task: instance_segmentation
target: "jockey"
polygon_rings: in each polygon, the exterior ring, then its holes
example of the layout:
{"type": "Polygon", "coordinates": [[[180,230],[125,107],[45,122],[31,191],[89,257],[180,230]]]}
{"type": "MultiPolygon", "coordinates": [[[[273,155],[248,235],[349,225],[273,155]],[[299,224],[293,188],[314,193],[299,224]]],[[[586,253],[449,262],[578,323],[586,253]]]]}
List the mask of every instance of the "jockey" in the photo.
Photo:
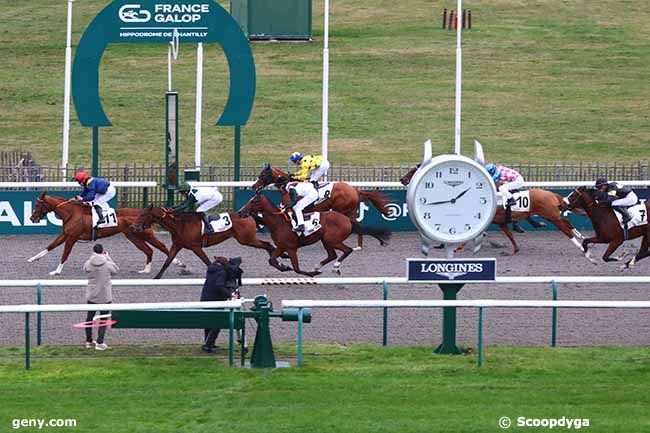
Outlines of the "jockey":
{"type": "MultiPolygon", "coordinates": [[[[508,212],[511,206],[515,204],[511,190],[515,190],[523,187],[524,179],[516,170],[503,166],[490,163],[484,166],[497,186],[500,181],[501,184],[498,188],[498,192],[503,196],[503,206],[506,211],[506,218],[507,220],[511,219],[508,212]]],[[[512,226],[514,230],[520,233],[524,232],[516,221],[512,221],[512,226]]]]}
{"type": "Polygon", "coordinates": [[[293,209],[296,216],[297,224],[295,231],[300,234],[304,233],[305,228],[304,221],[303,210],[308,206],[315,202],[318,198],[318,193],[311,183],[305,182],[293,182],[289,183],[287,179],[281,176],[276,179],[275,185],[282,191],[287,191],[292,201],[284,207],[286,210],[293,209]]]}
{"type": "Polygon", "coordinates": [[[598,191],[596,195],[596,202],[604,202],[608,204],[622,215],[624,224],[630,221],[632,218],[628,211],[628,207],[636,205],[638,201],[638,197],[632,190],[632,189],[616,182],[608,182],[608,180],[604,178],[599,178],[595,185],[598,191]]]}
{"type": "Polygon", "coordinates": [[[293,174],[291,178],[296,180],[303,181],[309,179],[316,189],[318,189],[318,180],[322,177],[326,175],[330,165],[329,161],[321,155],[307,155],[303,156],[301,152],[293,152],[290,157],[289,160],[295,164],[301,166],[300,170],[293,174]]]}
{"type": "MultiPolygon", "coordinates": [[[[171,208],[172,213],[187,211],[192,206],[196,204],[196,212],[201,214],[205,227],[205,234],[213,233],[213,229],[207,216],[206,212],[222,203],[223,197],[216,187],[192,187],[186,182],[177,187],[177,191],[184,197],[184,201],[171,208]]],[[[217,215],[212,220],[217,220],[221,217],[217,215]]]]}
{"type": "Polygon", "coordinates": [[[75,198],[91,204],[97,212],[98,218],[97,225],[101,224],[104,220],[103,211],[103,206],[108,206],[108,202],[115,197],[116,193],[115,187],[111,185],[109,181],[103,178],[97,177],[92,177],[83,171],[76,173],[73,180],[79,183],[79,185],[83,187],[83,191],[75,198]]]}

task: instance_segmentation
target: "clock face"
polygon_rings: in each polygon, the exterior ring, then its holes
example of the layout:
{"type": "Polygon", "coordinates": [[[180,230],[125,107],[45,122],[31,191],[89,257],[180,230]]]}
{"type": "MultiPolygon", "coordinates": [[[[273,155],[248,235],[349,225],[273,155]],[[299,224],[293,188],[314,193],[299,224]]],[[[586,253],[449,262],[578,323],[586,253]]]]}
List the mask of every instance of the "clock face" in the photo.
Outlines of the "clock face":
{"type": "Polygon", "coordinates": [[[492,221],[496,208],[496,194],[495,187],[488,173],[477,163],[467,158],[456,155],[444,155],[434,158],[429,165],[421,167],[422,173],[417,173],[409,188],[409,212],[418,229],[430,239],[448,243],[461,243],[474,238],[484,231],[492,221]]]}

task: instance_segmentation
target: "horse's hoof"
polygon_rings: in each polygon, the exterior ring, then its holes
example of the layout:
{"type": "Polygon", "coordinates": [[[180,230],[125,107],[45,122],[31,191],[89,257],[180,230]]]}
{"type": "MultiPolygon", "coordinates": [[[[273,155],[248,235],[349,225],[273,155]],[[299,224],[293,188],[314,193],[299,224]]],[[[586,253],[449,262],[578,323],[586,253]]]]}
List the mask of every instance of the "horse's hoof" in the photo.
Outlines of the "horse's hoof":
{"type": "Polygon", "coordinates": [[[173,264],[183,268],[186,268],[186,265],[178,259],[176,258],[174,258],[172,262],[173,264]]]}
{"type": "Polygon", "coordinates": [[[357,246],[353,248],[353,251],[358,251],[362,250],[362,247],[361,246],[357,246]]]}
{"type": "Polygon", "coordinates": [[[61,272],[59,271],[55,271],[57,270],[49,272],[49,275],[52,276],[60,275],[61,272]]]}
{"type": "Polygon", "coordinates": [[[138,274],[148,274],[152,271],[145,269],[138,271],[138,274]]]}
{"type": "Polygon", "coordinates": [[[342,275],[342,273],[340,269],[341,268],[335,268],[331,271],[334,273],[338,275],[342,275]]]}
{"type": "Polygon", "coordinates": [[[182,275],[191,275],[192,273],[191,271],[185,268],[184,268],[180,270],[179,274],[182,275]]]}

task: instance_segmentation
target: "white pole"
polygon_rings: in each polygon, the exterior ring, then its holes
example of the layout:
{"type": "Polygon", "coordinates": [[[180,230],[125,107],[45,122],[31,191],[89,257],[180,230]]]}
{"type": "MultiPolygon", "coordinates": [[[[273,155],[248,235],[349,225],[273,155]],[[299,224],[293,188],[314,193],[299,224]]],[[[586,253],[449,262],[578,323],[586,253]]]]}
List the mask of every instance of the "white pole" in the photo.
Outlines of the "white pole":
{"type": "Polygon", "coordinates": [[[462,18],[462,0],[458,0],[457,3],[456,19],[457,27],[457,37],[456,60],[456,74],[455,109],[455,153],[459,155],[461,154],[461,109],[462,67],[462,47],[461,42],[462,18]]]}
{"type": "Polygon", "coordinates": [[[203,48],[202,43],[199,43],[197,47],[197,58],[196,81],[196,100],[195,131],[195,168],[200,170],[201,162],[201,138],[202,110],[202,92],[203,70],[203,48]]]}
{"type": "Polygon", "coordinates": [[[70,120],[70,104],[71,82],[71,44],[72,22],[72,4],[74,0],[68,0],[67,21],[67,31],[66,40],[65,61],[64,84],[64,109],[63,130],[62,153],[62,180],[67,181],[67,170],[69,150],[70,120]]]}
{"type": "Polygon", "coordinates": [[[328,159],[328,110],[329,88],[329,49],[328,45],[329,33],[329,0],[325,0],[324,5],[324,37],[323,60],[323,89],[322,112],[322,150],[321,152],[324,159],[328,159]]]}
{"type": "Polygon", "coordinates": [[[171,41],[168,47],[168,92],[172,92],[172,64],[171,66],[172,58],[172,44],[171,41]]]}

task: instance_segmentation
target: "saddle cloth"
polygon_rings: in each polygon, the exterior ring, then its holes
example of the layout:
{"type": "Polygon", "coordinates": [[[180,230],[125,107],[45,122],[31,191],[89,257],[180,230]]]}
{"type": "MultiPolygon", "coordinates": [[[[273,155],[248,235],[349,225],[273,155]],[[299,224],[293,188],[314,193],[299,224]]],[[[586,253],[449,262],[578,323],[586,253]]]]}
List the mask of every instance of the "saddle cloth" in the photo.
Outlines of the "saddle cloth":
{"type": "MultiPolygon", "coordinates": [[[[627,224],[628,229],[638,226],[647,224],[647,219],[646,208],[644,203],[638,204],[628,208],[627,210],[632,218],[627,224]]],[[[618,211],[613,210],[613,211],[617,218],[620,226],[623,228],[622,220],[622,216],[618,211]]]]}
{"type": "MultiPolygon", "coordinates": [[[[518,191],[511,191],[513,194],[513,199],[515,200],[515,204],[511,206],[511,212],[530,212],[530,194],[529,190],[520,190],[518,191]]],[[[498,198],[497,202],[498,206],[503,207],[504,199],[502,195],[498,193],[498,198]]]]}
{"type": "MultiPolygon", "coordinates": [[[[320,223],[320,212],[314,212],[310,214],[304,214],[305,226],[304,236],[308,236],[318,231],[322,227],[320,223]]],[[[298,226],[295,220],[295,215],[293,211],[290,220],[292,225],[292,229],[294,229],[298,226]]]]}
{"type": "Polygon", "coordinates": [[[94,206],[91,206],[92,220],[93,227],[102,228],[106,228],[115,227],[118,225],[118,221],[116,211],[106,205],[102,206],[102,211],[104,218],[103,222],[101,224],[97,225],[99,218],[95,209],[94,206]]]}
{"type": "Polygon", "coordinates": [[[330,198],[334,184],[335,183],[329,182],[323,184],[319,184],[317,191],[318,193],[318,199],[313,203],[316,204],[320,203],[330,198]]]}
{"type": "MultiPolygon", "coordinates": [[[[226,231],[232,228],[232,221],[228,212],[219,214],[219,219],[214,220],[211,218],[216,218],[216,216],[210,216],[209,218],[210,224],[214,232],[218,233],[226,231]]],[[[202,234],[205,234],[205,226],[202,221],[201,228],[202,234]]]]}

